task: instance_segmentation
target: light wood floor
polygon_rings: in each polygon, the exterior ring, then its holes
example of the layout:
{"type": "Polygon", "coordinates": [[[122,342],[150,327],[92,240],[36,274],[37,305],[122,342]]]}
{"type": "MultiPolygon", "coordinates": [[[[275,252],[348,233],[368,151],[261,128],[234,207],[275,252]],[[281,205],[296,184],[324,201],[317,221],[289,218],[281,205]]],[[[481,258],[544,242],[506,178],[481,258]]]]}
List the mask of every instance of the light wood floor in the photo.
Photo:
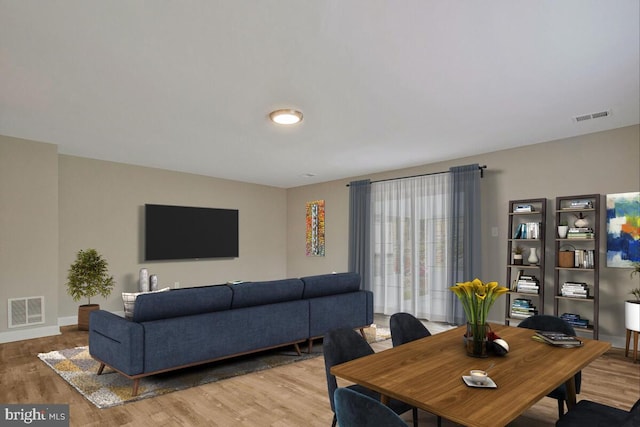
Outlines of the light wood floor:
{"type": "MultiPolygon", "coordinates": [[[[87,332],[81,332],[65,326],[62,335],[0,345],[0,403],[69,403],[71,426],[112,426],[119,425],[142,426],[310,426],[329,426],[333,416],[328,403],[324,365],[322,357],[242,376],[108,409],[98,409],[86,400],[36,357],[38,353],[78,346],[87,345],[87,332]]],[[[628,410],[640,396],[640,363],[635,364],[618,349],[613,349],[583,370],[582,392],[578,399],[589,399],[628,410]]],[[[545,397],[513,423],[516,427],[553,426],[557,416],[556,401],[545,397]]],[[[420,411],[420,426],[435,426],[435,416],[420,411]]],[[[372,344],[376,352],[391,346],[389,341],[372,344]]],[[[508,405],[510,402],[487,402],[487,404],[508,405]]],[[[448,427],[456,425],[445,421],[443,425],[448,427]]],[[[410,412],[403,417],[410,420],[410,412]]]]}

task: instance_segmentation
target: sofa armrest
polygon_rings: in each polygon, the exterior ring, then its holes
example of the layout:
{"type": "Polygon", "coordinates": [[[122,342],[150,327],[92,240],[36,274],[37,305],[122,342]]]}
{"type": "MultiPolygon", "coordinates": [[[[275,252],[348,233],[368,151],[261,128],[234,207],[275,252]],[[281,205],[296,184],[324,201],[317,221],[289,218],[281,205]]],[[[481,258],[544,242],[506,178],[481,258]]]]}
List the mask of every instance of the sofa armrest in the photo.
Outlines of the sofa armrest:
{"type": "Polygon", "coordinates": [[[136,375],[144,372],[144,329],[141,324],[127,320],[112,313],[102,310],[97,310],[90,313],[89,336],[89,351],[91,355],[100,361],[128,375],[136,375]]]}

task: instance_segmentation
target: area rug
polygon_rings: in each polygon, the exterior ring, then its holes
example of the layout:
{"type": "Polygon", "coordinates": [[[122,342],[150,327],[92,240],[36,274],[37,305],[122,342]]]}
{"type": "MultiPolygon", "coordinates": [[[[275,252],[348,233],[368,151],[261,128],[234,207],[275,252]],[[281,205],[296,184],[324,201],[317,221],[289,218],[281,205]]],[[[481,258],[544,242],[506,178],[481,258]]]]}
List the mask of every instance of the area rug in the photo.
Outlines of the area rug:
{"type": "MultiPolygon", "coordinates": [[[[101,375],[96,375],[99,364],[90,356],[88,347],[80,347],[37,354],[39,358],[63,379],[98,408],[107,408],[157,396],[229,378],[314,358],[322,355],[322,343],[316,340],[311,353],[307,353],[305,347],[301,356],[298,356],[292,346],[228,359],[143,378],[140,381],[138,396],[131,395],[133,381],[106,367],[101,375]]],[[[366,328],[367,340],[371,342],[384,340],[390,337],[389,330],[381,328],[366,328]]]]}

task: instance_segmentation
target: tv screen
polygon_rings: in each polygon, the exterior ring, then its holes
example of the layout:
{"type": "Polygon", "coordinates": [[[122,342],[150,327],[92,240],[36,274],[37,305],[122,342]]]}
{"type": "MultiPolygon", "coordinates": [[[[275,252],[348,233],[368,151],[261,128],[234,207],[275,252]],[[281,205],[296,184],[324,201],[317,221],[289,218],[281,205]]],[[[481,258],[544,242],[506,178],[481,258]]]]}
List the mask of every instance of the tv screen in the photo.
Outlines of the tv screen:
{"type": "Polygon", "coordinates": [[[238,221],[238,210],[146,204],[145,209],[145,261],[209,258],[231,258],[239,256],[238,221]]]}

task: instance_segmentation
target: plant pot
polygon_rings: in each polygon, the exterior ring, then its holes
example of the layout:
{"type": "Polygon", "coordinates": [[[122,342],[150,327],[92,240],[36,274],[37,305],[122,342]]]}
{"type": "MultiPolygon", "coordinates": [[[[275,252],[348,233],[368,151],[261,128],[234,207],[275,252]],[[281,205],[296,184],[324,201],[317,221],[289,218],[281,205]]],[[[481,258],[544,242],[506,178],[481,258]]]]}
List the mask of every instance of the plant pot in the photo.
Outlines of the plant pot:
{"type": "Polygon", "coordinates": [[[640,301],[625,301],[625,325],[626,329],[634,331],[640,331],[640,301]]]}
{"type": "Polygon", "coordinates": [[[78,330],[89,330],[89,321],[90,313],[95,310],[99,310],[100,308],[99,304],[86,304],[78,306],[78,330]]]}
{"type": "Polygon", "coordinates": [[[514,254],[513,257],[513,264],[516,265],[522,265],[523,263],[523,255],[521,254],[514,254]]]}
{"type": "Polygon", "coordinates": [[[569,227],[567,226],[558,226],[557,229],[558,233],[558,237],[561,239],[565,239],[567,236],[569,227]]]}

